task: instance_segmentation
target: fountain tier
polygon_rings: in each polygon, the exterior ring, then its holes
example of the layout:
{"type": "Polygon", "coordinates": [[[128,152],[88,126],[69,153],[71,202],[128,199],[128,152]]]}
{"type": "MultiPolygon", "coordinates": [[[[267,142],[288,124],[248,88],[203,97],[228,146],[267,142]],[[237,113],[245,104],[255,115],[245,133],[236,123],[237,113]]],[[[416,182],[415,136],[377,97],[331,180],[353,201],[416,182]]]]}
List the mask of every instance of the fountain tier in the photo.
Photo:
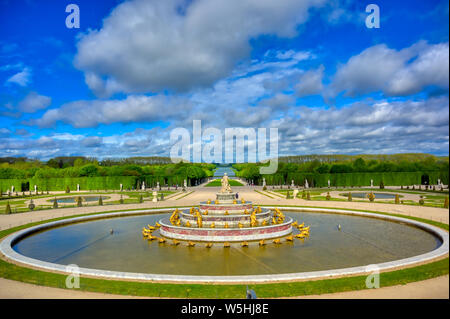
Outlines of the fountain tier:
{"type": "Polygon", "coordinates": [[[211,201],[201,202],[198,208],[187,209],[183,211],[175,210],[170,218],[164,218],[159,221],[160,227],[159,231],[161,235],[167,238],[179,240],[193,241],[214,242],[257,241],[268,239],[272,239],[286,236],[292,233],[292,224],[293,220],[289,217],[285,217],[280,211],[276,211],[273,215],[269,209],[261,208],[260,207],[254,208],[251,202],[236,199],[236,193],[230,192],[221,192],[216,194],[216,201],[211,201]]]}

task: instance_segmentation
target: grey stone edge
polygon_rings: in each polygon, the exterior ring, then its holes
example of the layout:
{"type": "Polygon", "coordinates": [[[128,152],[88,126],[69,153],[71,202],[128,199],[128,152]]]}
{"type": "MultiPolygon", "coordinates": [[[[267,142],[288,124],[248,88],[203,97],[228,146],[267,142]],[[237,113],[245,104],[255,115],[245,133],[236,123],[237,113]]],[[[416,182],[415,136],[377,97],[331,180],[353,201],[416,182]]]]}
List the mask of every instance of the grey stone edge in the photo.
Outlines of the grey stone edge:
{"type": "MultiPolygon", "coordinates": [[[[361,266],[330,270],[294,273],[259,275],[213,276],[178,275],[135,273],[83,268],[79,268],[80,275],[92,276],[101,278],[127,280],[134,280],[179,283],[183,282],[198,283],[252,283],[279,282],[296,280],[325,279],[341,276],[366,274],[373,271],[373,264],[361,266]]],[[[105,218],[156,213],[166,213],[174,209],[151,209],[143,210],[99,214],[66,219],[43,224],[21,230],[6,237],[0,244],[0,252],[7,258],[19,263],[43,269],[70,274],[66,265],[56,264],[35,259],[24,256],[13,250],[12,246],[23,238],[37,231],[76,222],[105,218]]],[[[342,209],[289,207],[275,206],[284,210],[303,212],[316,212],[355,215],[388,220],[412,225],[433,234],[441,239],[442,243],[439,247],[427,253],[399,260],[376,264],[377,270],[382,271],[428,261],[449,254],[449,236],[446,231],[434,226],[409,219],[398,217],[365,212],[361,212],[342,209]]]]}

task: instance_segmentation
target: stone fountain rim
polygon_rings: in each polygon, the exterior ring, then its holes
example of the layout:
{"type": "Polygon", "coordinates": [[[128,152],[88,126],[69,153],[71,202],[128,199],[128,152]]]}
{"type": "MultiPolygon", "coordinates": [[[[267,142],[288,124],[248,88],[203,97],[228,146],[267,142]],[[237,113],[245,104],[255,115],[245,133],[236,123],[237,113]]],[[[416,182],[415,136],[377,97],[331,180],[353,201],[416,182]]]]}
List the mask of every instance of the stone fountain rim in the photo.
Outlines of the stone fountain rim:
{"type": "MultiPolygon", "coordinates": [[[[178,275],[158,274],[136,273],[94,269],[79,267],[79,275],[92,276],[107,279],[134,280],[179,283],[254,283],[277,282],[300,280],[320,279],[351,275],[371,274],[374,270],[383,271],[430,261],[448,254],[449,250],[449,234],[441,228],[414,220],[405,218],[368,212],[357,211],[346,209],[301,207],[265,206],[267,208],[278,208],[283,210],[331,213],[352,215],[383,219],[395,222],[403,223],[417,227],[434,235],[443,242],[439,247],[429,252],[420,255],[383,263],[337,269],[318,271],[294,273],[258,275],[213,276],[191,275],[178,275]]],[[[41,230],[63,225],[84,221],[106,218],[169,212],[175,208],[166,208],[162,209],[153,209],[108,213],[77,217],[45,223],[24,229],[9,235],[0,242],[0,252],[7,258],[16,262],[41,269],[71,274],[67,266],[43,261],[24,256],[16,252],[12,247],[16,242],[33,233],[41,230]]]]}

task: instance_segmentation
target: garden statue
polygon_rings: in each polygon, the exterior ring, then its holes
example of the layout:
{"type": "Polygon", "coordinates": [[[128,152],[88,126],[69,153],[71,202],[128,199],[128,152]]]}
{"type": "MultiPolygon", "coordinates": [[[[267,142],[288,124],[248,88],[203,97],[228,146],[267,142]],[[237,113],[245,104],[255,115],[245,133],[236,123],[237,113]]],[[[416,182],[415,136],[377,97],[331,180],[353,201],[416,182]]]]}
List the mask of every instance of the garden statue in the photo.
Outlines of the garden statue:
{"type": "Polygon", "coordinates": [[[304,187],[307,188],[309,188],[309,185],[307,179],[305,179],[305,183],[304,187]]]}
{"type": "Polygon", "coordinates": [[[158,193],[155,191],[152,193],[153,197],[152,202],[157,202],[158,201],[157,197],[158,193]]]}
{"type": "Polygon", "coordinates": [[[224,177],[223,175],[221,182],[222,187],[221,189],[221,193],[230,193],[232,192],[231,187],[230,187],[228,178],[227,173],[224,173],[224,177]]]}

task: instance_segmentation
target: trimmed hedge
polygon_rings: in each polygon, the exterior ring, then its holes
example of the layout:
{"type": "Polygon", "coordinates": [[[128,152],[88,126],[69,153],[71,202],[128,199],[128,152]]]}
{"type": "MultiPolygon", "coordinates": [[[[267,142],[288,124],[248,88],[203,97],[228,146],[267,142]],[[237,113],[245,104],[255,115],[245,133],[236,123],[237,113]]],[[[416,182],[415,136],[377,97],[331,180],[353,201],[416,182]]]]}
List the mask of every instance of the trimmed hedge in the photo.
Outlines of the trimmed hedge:
{"type": "Polygon", "coordinates": [[[290,184],[292,179],[296,185],[303,185],[306,178],[310,187],[328,187],[328,180],[330,180],[330,186],[370,186],[371,179],[373,179],[373,186],[379,186],[382,180],[385,185],[397,186],[404,185],[417,185],[422,183],[422,175],[428,175],[430,184],[437,184],[437,180],[440,179],[442,183],[448,185],[449,177],[449,172],[437,171],[422,172],[380,172],[348,173],[323,174],[315,173],[289,173],[285,181],[283,174],[262,175],[266,180],[266,185],[273,185],[290,184]]]}
{"type": "Polygon", "coordinates": [[[135,177],[137,176],[106,176],[104,177],[75,177],[39,179],[38,178],[12,179],[0,179],[0,188],[5,192],[11,190],[11,186],[14,186],[15,191],[19,192],[23,191],[22,187],[22,183],[29,183],[29,189],[34,191],[34,185],[37,185],[39,191],[50,191],[65,190],[68,186],[72,192],[77,189],[77,184],[79,184],[82,191],[93,190],[120,190],[120,184],[123,184],[123,189],[129,189],[136,188],[139,181],[139,188],[144,180],[147,187],[157,186],[158,180],[161,186],[167,184],[171,185],[175,184],[182,185],[185,177],[181,176],[171,176],[167,177],[151,176],[135,177]]]}

